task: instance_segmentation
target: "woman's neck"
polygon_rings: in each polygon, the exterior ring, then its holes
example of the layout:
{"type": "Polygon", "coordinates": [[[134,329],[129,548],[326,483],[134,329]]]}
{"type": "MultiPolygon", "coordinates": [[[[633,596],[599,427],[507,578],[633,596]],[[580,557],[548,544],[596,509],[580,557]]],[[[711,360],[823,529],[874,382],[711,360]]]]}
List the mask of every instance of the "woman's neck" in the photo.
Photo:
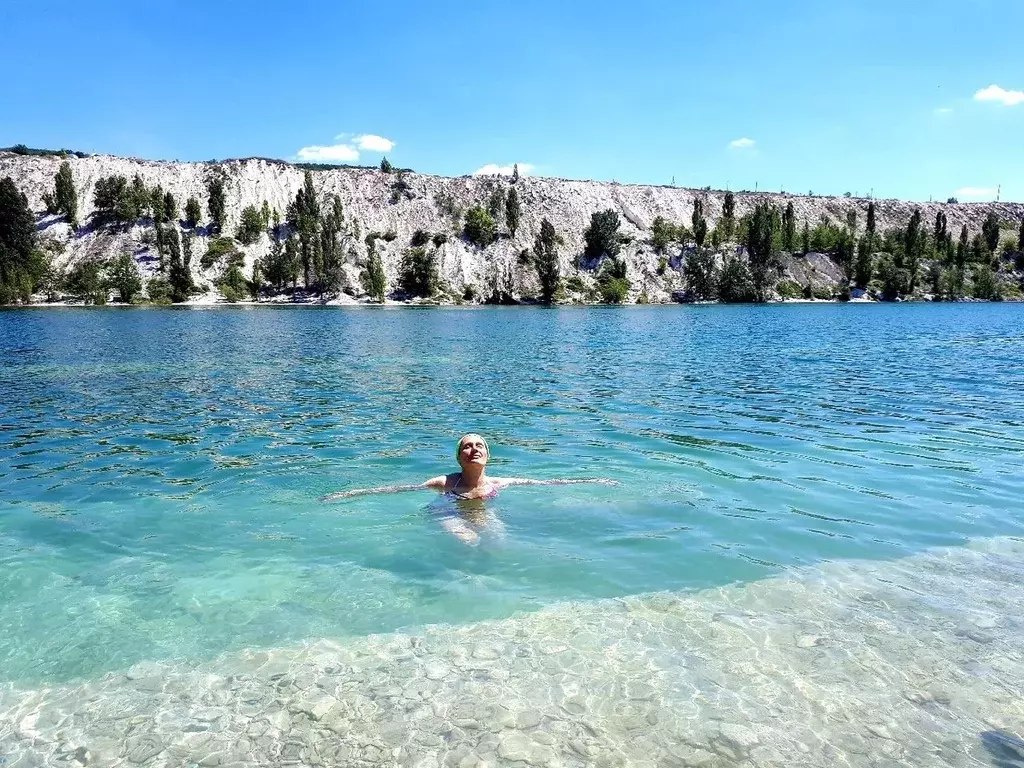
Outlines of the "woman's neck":
{"type": "Polygon", "coordinates": [[[485,482],[485,467],[480,467],[479,469],[473,468],[468,469],[463,468],[460,477],[460,485],[468,489],[474,489],[482,486],[485,482]]]}

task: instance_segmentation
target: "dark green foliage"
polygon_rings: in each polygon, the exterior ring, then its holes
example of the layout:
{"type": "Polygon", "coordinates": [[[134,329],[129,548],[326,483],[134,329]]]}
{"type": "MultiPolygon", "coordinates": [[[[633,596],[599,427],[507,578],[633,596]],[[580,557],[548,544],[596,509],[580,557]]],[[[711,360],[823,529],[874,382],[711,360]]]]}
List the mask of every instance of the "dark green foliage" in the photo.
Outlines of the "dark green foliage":
{"type": "Polygon", "coordinates": [[[544,303],[551,303],[558,290],[560,279],[557,248],[558,244],[558,236],[553,226],[548,219],[544,218],[541,223],[540,231],[534,241],[534,261],[541,287],[541,298],[544,303]]]}
{"type": "Polygon", "coordinates": [[[55,212],[66,216],[73,230],[78,228],[77,212],[78,202],[71,169],[69,162],[63,161],[60,166],[55,179],[55,189],[53,198],[54,202],[55,212]]]}
{"type": "Polygon", "coordinates": [[[657,216],[652,223],[651,229],[652,233],[651,244],[654,249],[657,253],[663,253],[666,248],[673,242],[681,242],[685,234],[685,229],[681,228],[670,222],[661,216],[657,216]]]}
{"type": "Polygon", "coordinates": [[[436,292],[439,281],[434,253],[423,247],[409,248],[404,255],[401,266],[400,283],[402,291],[411,296],[430,297],[436,292]]]}
{"type": "Polygon", "coordinates": [[[500,220],[504,213],[505,203],[506,202],[504,189],[500,187],[492,192],[488,201],[487,211],[497,224],[500,220]]]}
{"type": "Polygon", "coordinates": [[[867,235],[860,237],[857,246],[857,255],[854,270],[854,278],[855,286],[860,289],[866,289],[871,279],[873,272],[873,257],[871,249],[871,238],[867,235]]]}
{"type": "Polygon", "coordinates": [[[692,233],[698,249],[703,247],[708,231],[708,226],[703,211],[703,202],[699,199],[694,199],[693,210],[691,217],[692,233]]]}
{"type": "Polygon", "coordinates": [[[257,209],[255,205],[248,205],[242,210],[239,224],[236,230],[235,237],[238,242],[244,245],[251,245],[257,242],[265,229],[262,213],[257,209]]]}
{"type": "Polygon", "coordinates": [[[178,215],[177,204],[173,194],[168,190],[164,195],[163,206],[165,215],[168,221],[172,222],[176,222],[178,215]]]}
{"type": "Polygon", "coordinates": [[[200,264],[203,269],[208,269],[214,265],[223,261],[225,256],[233,257],[237,252],[237,246],[233,238],[226,237],[214,238],[209,242],[206,253],[201,257],[200,264]]]}
{"type": "Polygon", "coordinates": [[[776,287],[778,294],[783,300],[794,299],[798,299],[804,297],[805,293],[804,289],[796,282],[792,280],[782,280],[776,287]]]}
{"type": "Polygon", "coordinates": [[[945,213],[941,210],[937,212],[933,229],[934,257],[941,258],[946,252],[947,243],[950,239],[950,234],[948,231],[948,221],[945,213]]]}
{"type": "MultiPolygon", "coordinates": [[[[165,239],[169,260],[169,281],[171,288],[171,297],[173,302],[181,302],[187,300],[194,291],[190,270],[182,256],[177,225],[172,223],[166,230],[165,239]]],[[[191,259],[191,245],[188,238],[186,238],[189,255],[189,262],[191,259]]]]}
{"type": "Polygon", "coordinates": [[[783,249],[791,253],[795,251],[796,245],[796,233],[795,210],[792,201],[789,201],[784,212],[782,222],[783,235],[782,245],[783,249]]]}
{"type": "Polygon", "coordinates": [[[904,246],[904,258],[902,263],[897,262],[896,267],[905,269],[909,276],[908,292],[912,293],[916,285],[920,262],[924,252],[924,241],[921,230],[921,216],[920,209],[915,209],[907,225],[904,246]]]}
{"type": "Polygon", "coordinates": [[[727,303],[744,303],[758,300],[749,268],[745,260],[736,255],[730,255],[725,262],[720,275],[718,285],[718,292],[720,300],[727,303]]]}
{"type": "Polygon", "coordinates": [[[320,225],[320,239],[316,262],[317,266],[316,271],[321,293],[325,290],[332,292],[336,292],[340,290],[344,282],[344,256],[342,244],[340,238],[343,219],[340,199],[335,195],[332,200],[331,210],[323,216],[320,225]]]}
{"type": "Polygon", "coordinates": [[[185,222],[188,227],[193,228],[197,226],[201,220],[201,208],[198,200],[194,197],[190,197],[186,203],[185,212],[185,222]]]}
{"type": "Polygon", "coordinates": [[[226,196],[224,182],[221,176],[217,175],[207,181],[208,203],[208,210],[211,220],[211,224],[213,231],[219,234],[223,231],[223,227],[225,223],[225,218],[226,196]]]}
{"type": "Polygon", "coordinates": [[[268,254],[261,261],[261,272],[266,280],[279,291],[289,278],[290,272],[284,258],[284,243],[276,237],[272,237],[268,254]]]}
{"type": "Polygon", "coordinates": [[[303,187],[299,190],[289,212],[289,222],[298,233],[300,254],[305,287],[309,288],[311,284],[311,272],[314,266],[315,251],[318,240],[320,217],[320,206],[316,196],[311,171],[305,171],[303,187]]]}
{"type": "Polygon", "coordinates": [[[69,155],[84,158],[91,156],[88,153],[64,149],[55,150],[51,149],[46,149],[30,148],[23,144],[17,144],[10,147],[4,148],[0,148],[0,151],[9,151],[15,154],[26,156],[50,156],[65,157],[69,155]]]}
{"type": "Polygon", "coordinates": [[[157,304],[167,304],[171,303],[171,288],[168,280],[163,277],[156,277],[149,280],[146,284],[146,291],[150,301],[157,304]]]}
{"type": "Polygon", "coordinates": [[[803,227],[801,240],[802,248],[802,252],[806,254],[806,253],[810,252],[810,230],[808,222],[806,220],[803,227]]]}
{"type": "Polygon", "coordinates": [[[364,287],[372,300],[379,302],[383,302],[386,294],[386,276],[381,258],[375,250],[371,250],[363,280],[364,287]]]}
{"type": "Polygon", "coordinates": [[[520,176],[517,163],[515,163],[513,167],[513,172],[511,178],[513,184],[518,183],[520,176]]]}
{"type": "Polygon", "coordinates": [[[971,239],[970,261],[977,263],[981,263],[987,261],[988,254],[986,241],[982,235],[976,235],[971,239]]]}
{"type": "Polygon", "coordinates": [[[972,276],[973,284],[973,295],[975,298],[988,300],[1002,300],[1002,292],[1001,285],[992,270],[986,265],[975,269],[972,276]]]}
{"type": "MultiPolygon", "coordinates": [[[[263,229],[266,230],[270,225],[272,216],[272,212],[268,201],[264,199],[261,206],[260,213],[263,229]]],[[[342,205],[339,198],[335,194],[335,198],[338,206],[342,205]]],[[[339,229],[340,227],[340,220],[339,222],[339,229]]]]}
{"type": "Polygon", "coordinates": [[[57,215],[59,212],[56,201],[53,194],[49,193],[43,193],[42,198],[47,215],[57,215]]]}
{"type": "Polygon", "coordinates": [[[244,300],[250,297],[250,287],[241,270],[238,266],[231,266],[217,284],[219,289],[227,301],[233,303],[244,300]]]}
{"type": "Polygon", "coordinates": [[[164,205],[165,197],[163,187],[159,185],[150,191],[150,205],[152,212],[152,216],[154,223],[159,225],[166,220],[164,205]]]}
{"type": "Polygon", "coordinates": [[[1018,238],[1018,251],[1024,252],[1024,218],[1022,218],[1019,231],[1018,238]]]}
{"type": "Polygon", "coordinates": [[[386,173],[391,173],[394,169],[392,164],[388,160],[385,155],[382,159],[379,167],[381,172],[386,173]]]}
{"type": "Polygon", "coordinates": [[[910,275],[907,269],[898,265],[890,254],[884,254],[877,260],[876,273],[882,285],[882,299],[892,301],[910,291],[910,275]]]}
{"type": "Polygon", "coordinates": [[[68,274],[66,282],[66,288],[71,295],[82,300],[87,304],[105,304],[108,292],[107,283],[103,272],[104,265],[101,261],[94,259],[86,259],[75,265],[68,274]]]}
{"type": "Polygon", "coordinates": [[[714,254],[701,250],[687,256],[684,266],[684,273],[689,287],[697,300],[704,301],[714,300],[718,295],[719,271],[714,254]]]}
{"type": "Polygon", "coordinates": [[[418,228],[413,234],[410,241],[410,245],[413,247],[421,247],[426,245],[431,239],[431,233],[418,228]]]}
{"type": "Polygon", "coordinates": [[[4,177],[0,182],[0,305],[20,301],[27,302],[47,271],[47,261],[36,248],[35,218],[30,209],[25,195],[20,192],[10,177],[4,177]]]}
{"type": "Polygon", "coordinates": [[[518,230],[521,218],[521,205],[518,190],[514,187],[509,190],[505,204],[505,222],[511,236],[514,238],[518,230]]]}
{"type": "Polygon", "coordinates": [[[109,284],[118,294],[121,301],[129,304],[142,291],[142,279],[137,265],[131,254],[124,253],[112,260],[107,271],[109,284]]]}
{"type": "Polygon", "coordinates": [[[969,239],[969,235],[967,225],[963,224],[958,241],[955,258],[955,265],[962,270],[966,263],[968,257],[969,239]]]}
{"type": "Polygon", "coordinates": [[[721,234],[725,241],[731,241],[735,233],[735,198],[733,192],[727,191],[724,198],[722,219],[716,225],[716,230],[721,223],[721,234]]]}
{"type": "Polygon", "coordinates": [[[98,179],[94,187],[93,202],[96,211],[96,217],[102,220],[116,220],[116,214],[119,202],[127,195],[127,180],[124,176],[114,175],[98,179]]]}
{"type": "Polygon", "coordinates": [[[836,250],[836,260],[843,271],[844,281],[839,287],[840,298],[849,299],[850,283],[854,280],[855,266],[856,239],[851,229],[843,229],[838,240],[836,250]]]}
{"type": "Polygon", "coordinates": [[[776,245],[776,237],[780,223],[777,212],[774,207],[766,203],[761,203],[756,206],[747,229],[746,245],[749,261],[749,270],[752,281],[756,301],[767,301],[781,268],[776,245]]]}
{"type": "Polygon", "coordinates": [[[397,237],[397,232],[393,230],[389,230],[380,236],[385,242],[393,242],[397,237]]]}
{"type": "Polygon", "coordinates": [[[846,212],[846,219],[847,229],[850,231],[851,235],[855,235],[856,231],[857,217],[857,210],[852,208],[846,212]]]}
{"type": "Polygon", "coordinates": [[[933,261],[930,265],[926,273],[926,283],[932,295],[932,300],[935,301],[941,300],[942,290],[941,284],[943,270],[938,262],[933,261]]]}
{"type": "Polygon", "coordinates": [[[478,205],[470,209],[466,214],[464,228],[464,234],[469,242],[479,247],[486,247],[496,240],[497,227],[495,221],[488,211],[478,205]]]}
{"type": "Polygon", "coordinates": [[[874,238],[876,231],[876,209],[874,201],[870,201],[868,207],[866,221],[866,233],[869,238],[874,238]]]}
{"type": "Polygon", "coordinates": [[[435,246],[439,248],[443,245],[448,242],[449,238],[448,234],[443,232],[438,232],[433,235],[432,240],[435,246]]]}
{"type": "Polygon", "coordinates": [[[584,252],[587,258],[596,259],[606,255],[613,258],[618,255],[620,247],[617,235],[620,223],[619,216],[614,210],[608,209],[601,212],[592,213],[590,226],[585,230],[584,235],[586,244],[584,252]]]}
{"type": "Polygon", "coordinates": [[[1000,234],[1000,229],[998,216],[994,212],[990,211],[987,215],[982,226],[982,233],[987,250],[989,254],[995,253],[998,249],[1000,234]]]}
{"type": "Polygon", "coordinates": [[[963,268],[951,267],[943,270],[940,285],[940,291],[943,298],[951,301],[959,299],[964,296],[965,272],[963,268]]]}
{"type": "Polygon", "coordinates": [[[631,285],[627,275],[626,263],[614,256],[605,261],[597,280],[598,288],[604,303],[611,304],[621,304],[626,298],[631,285]]]}
{"type": "Polygon", "coordinates": [[[810,233],[809,244],[810,252],[831,254],[835,253],[842,233],[841,228],[831,222],[827,218],[823,217],[810,233]]]}

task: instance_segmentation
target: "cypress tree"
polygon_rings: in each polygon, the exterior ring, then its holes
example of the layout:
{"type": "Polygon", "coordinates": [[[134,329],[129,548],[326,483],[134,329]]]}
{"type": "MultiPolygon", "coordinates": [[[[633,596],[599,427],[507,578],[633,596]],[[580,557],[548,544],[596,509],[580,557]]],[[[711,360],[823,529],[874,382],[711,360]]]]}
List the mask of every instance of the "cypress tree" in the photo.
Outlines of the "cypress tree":
{"type": "Polygon", "coordinates": [[[802,233],[802,247],[805,254],[810,252],[810,231],[808,222],[805,219],[805,221],[802,233]]]}
{"type": "Polygon", "coordinates": [[[108,279],[110,284],[118,293],[122,302],[131,303],[134,297],[141,292],[142,288],[141,276],[137,265],[130,253],[122,253],[113,261],[108,270],[108,279]]]}
{"type": "Polygon", "coordinates": [[[723,205],[723,210],[722,221],[723,219],[722,233],[726,241],[731,241],[735,232],[735,198],[733,192],[729,191],[725,195],[723,205]]]}
{"type": "Polygon", "coordinates": [[[783,215],[783,246],[785,250],[792,253],[795,249],[796,241],[795,211],[792,201],[789,201],[783,215]]]}
{"type": "Polygon", "coordinates": [[[30,209],[25,195],[18,190],[12,178],[8,176],[0,180],[0,303],[9,303],[16,300],[27,302],[45,270],[45,265],[35,252],[36,239],[35,218],[30,209]]]}
{"type": "Polygon", "coordinates": [[[552,302],[559,285],[560,279],[557,248],[558,239],[555,229],[548,219],[544,218],[541,223],[540,231],[535,240],[534,247],[535,265],[541,286],[542,301],[549,304],[552,302]]]}
{"type": "Polygon", "coordinates": [[[874,201],[873,200],[869,202],[867,213],[866,230],[870,242],[873,242],[876,232],[876,210],[874,201]]]}
{"type": "Polygon", "coordinates": [[[968,231],[966,223],[962,227],[958,242],[955,260],[958,269],[962,269],[967,261],[969,237],[968,231]]]}
{"type": "Polygon", "coordinates": [[[163,205],[164,209],[164,214],[169,222],[175,223],[178,217],[178,212],[175,199],[171,191],[168,190],[164,196],[164,201],[163,205]]]}
{"type": "Polygon", "coordinates": [[[372,300],[383,303],[386,293],[386,274],[380,256],[377,254],[375,246],[371,246],[367,266],[365,287],[372,300]]]}
{"type": "Polygon", "coordinates": [[[692,230],[696,244],[698,249],[702,248],[706,238],[708,227],[706,220],[703,214],[703,202],[699,199],[694,199],[693,210],[691,217],[692,230]]]}
{"type": "Polygon", "coordinates": [[[994,212],[990,211],[987,215],[982,227],[982,233],[985,244],[990,254],[995,253],[998,249],[1000,234],[1000,229],[998,216],[994,212]]]}
{"type": "Polygon", "coordinates": [[[151,192],[150,196],[153,219],[155,223],[159,224],[164,222],[167,218],[164,205],[165,199],[164,191],[161,185],[157,185],[151,192]]]}
{"type": "Polygon", "coordinates": [[[77,212],[77,196],[69,161],[63,161],[60,166],[55,179],[55,189],[53,199],[57,213],[65,214],[73,230],[78,228],[77,212]]]}
{"type": "Polygon", "coordinates": [[[223,180],[220,176],[216,176],[207,182],[208,200],[208,211],[211,218],[211,223],[214,230],[218,235],[222,232],[225,221],[225,210],[226,204],[224,184],[223,180]]]}
{"type": "Polygon", "coordinates": [[[778,217],[772,206],[766,203],[761,203],[756,206],[747,228],[746,247],[756,301],[767,301],[769,293],[774,286],[774,280],[779,268],[775,246],[778,217]]]}
{"type": "Polygon", "coordinates": [[[895,266],[905,268],[909,273],[909,292],[912,293],[916,285],[919,266],[923,248],[923,240],[921,230],[921,211],[916,207],[907,225],[904,241],[905,258],[903,263],[895,266]]]}
{"type": "Polygon", "coordinates": [[[514,186],[509,192],[506,198],[505,205],[505,219],[510,235],[514,238],[519,226],[521,214],[521,206],[518,193],[514,186]]]}
{"type": "Polygon", "coordinates": [[[1022,218],[1018,238],[1018,251],[1024,252],[1024,218],[1022,218]]]}
{"type": "Polygon", "coordinates": [[[294,224],[299,236],[300,254],[305,287],[309,288],[311,282],[310,277],[314,262],[320,216],[320,207],[317,200],[311,172],[307,170],[304,175],[303,187],[297,193],[294,205],[294,224]]]}
{"type": "Polygon", "coordinates": [[[201,208],[198,200],[194,197],[190,197],[187,202],[185,208],[185,222],[188,227],[195,228],[199,223],[201,219],[201,208]]]}

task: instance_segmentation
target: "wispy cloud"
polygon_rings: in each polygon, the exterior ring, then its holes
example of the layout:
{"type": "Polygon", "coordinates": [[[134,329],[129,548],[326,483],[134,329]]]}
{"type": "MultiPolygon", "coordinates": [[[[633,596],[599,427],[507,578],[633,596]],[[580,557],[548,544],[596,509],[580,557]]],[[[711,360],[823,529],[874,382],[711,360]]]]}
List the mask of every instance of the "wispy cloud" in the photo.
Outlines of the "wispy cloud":
{"type": "Polygon", "coordinates": [[[1018,90],[1008,90],[994,84],[975,92],[974,99],[980,101],[992,101],[1001,103],[1007,106],[1012,106],[1024,102],[1024,91],[1018,90]]]}
{"type": "Polygon", "coordinates": [[[955,192],[957,197],[972,198],[994,198],[997,194],[997,188],[967,186],[959,189],[955,192]]]}
{"type": "MultiPolygon", "coordinates": [[[[499,165],[491,163],[483,166],[473,172],[472,176],[493,175],[512,175],[514,169],[514,165],[499,165]]],[[[535,166],[528,163],[518,163],[519,175],[529,175],[535,166]]]]}
{"type": "Polygon", "coordinates": [[[316,145],[300,148],[296,154],[299,160],[310,162],[353,162],[358,161],[360,155],[358,150],[348,144],[337,144],[325,146],[316,145]]]}
{"type": "Polygon", "coordinates": [[[943,116],[947,115],[952,114],[954,110],[949,107],[941,107],[933,110],[933,113],[938,116],[943,116]]]}
{"type": "Polygon", "coordinates": [[[353,137],[352,142],[358,149],[363,151],[383,153],[391,151],[395,147],[395,142],[391,140],[377,135],[368,134],[353,137]]]}
{"type": "Polygon", "coordinates": [[[728,146],[731,149],[746,149],[753,148],[756,144],[755,140],[745,137],[743,137],[738,139],[731,141],[728,146]]]}

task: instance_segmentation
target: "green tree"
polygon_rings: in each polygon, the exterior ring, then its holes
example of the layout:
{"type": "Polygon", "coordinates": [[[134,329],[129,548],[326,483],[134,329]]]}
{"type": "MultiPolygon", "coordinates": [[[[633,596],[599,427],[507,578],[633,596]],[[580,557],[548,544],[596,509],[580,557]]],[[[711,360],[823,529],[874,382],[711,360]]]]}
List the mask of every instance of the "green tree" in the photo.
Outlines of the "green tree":
{"type": "Polygon", "coordinates": [[[185,209],[185,223],[190,228],[195,228],[201,220],[201,209],[199,201],[194,196],[188,198],[185,209]]]}
{"type": "Polygon", "coordinates": [[[77,210],[78,206],[77,195],[69,162],[64,160],[59,167],[55,180],[54,202],[57,213],[65,215],[73,230],[78,228],[77,210]]]}
{"type": "Polygon", "coordinates": [[[783,249],[790,253],[794,252],[796,245],[796,220],[794,207],[792,201],[788,201],[782,220],[783,240],[782,239],[783,249]]]}
{"type": "Polygon", "coordinates": [[[506,203],[505,191],[500,187],[492,192],[488,202],[487,211],[497,224],[503,215],[506,203]]]}
{"type": "Polygon", "coordinates": [[[66,285],[70,294],[82,300],[87,304],[94,304],[101,305],[106,303],[108,290],[103,270],[104,265],[99,259],[87,258],[74,265],[68,275],[66,285]]]}
{"type": "Polygon", "coordinates": [[[743,303],[756,301],[757,296],[749,268],[745,260],[734,254],[727,257],[719,277],[718,292],[719,298],[725,303],[743,303]]]}
{"type": "Polygon", "coordinates": [[[1002,300],[1002,294],[1001,286],[995,275],[988,265],[984,265],[975,269],[972,276],[973,280],[973,294],[974,298],[989,300],[1002,300]]]}
{"type": "Polygon", "coordinates": [[[123,253],[114,259],[108,269],[108,280],[110,285],[118,294],[122,303],[130,303],[142,291],[142,279],[137,265],[130,253],[123,253]]]}
{"type": "Polygon", "coordinates": [[[966,263],[968,257],[969,237],[968,229],[966,224],[963,224],[958,241],[955,259],[955,263],[958,269],[963,269],[966,263]]]}
{"type": "Polygon", "coordinates": [[[401,289],[410,296],[429,297],[436,292],[439,281],[434,253],[424,247],[407,249],[401,263],[400,283],[401,289]]]}
{"type": "Polygon", "coordinates": [[[693,209],[691,217],[692,232],[698,249],[703,247],[708,231],[708,226],[703,211],[703,202],[699,199],[695,199],[693,205],[693,209]]]}
{"type": "Polygon", "coordinates": [[[911,294],[916,286],[918,272],[923,251],[923,240],[921,230],[921,216],[920,209],[915,208],[907,225],[904,247],[905,251],[905,257],[902,264],[897,263],[897,268],[903,267],[909,275],[909,284],[906,290],[911,294]]]}
{"type": "Polygon", "coordinates": [[[169,222],[176,223],[178,216],[177,204],[174,195],[169,189],[165,194],[163,203],[164,213],[169,222]]]}
{"type": "Polygon", "coordinates": [[[387,285],[385,272],[381,258],[376,252],[375,248],[371,248],[369,255],[364,283],[366,289],[372,300],[382,303],[385,298],[387,285]]]}
{"type": "Polygon", "coordinates": [[[47,262],[36,248],[36,236],[35,219],[25,196],[18,189],[10,176],[0,179],[0,303],[5,304],[17,301],[27,302],[47,271],[47,262]]]}
{"type": "Polygon", "coordinates": [[[605,255],[615,258],[618,254],[620,247],[618,236],[618,231],[620,224],[619,216],[612,208],[601,212],[596,212],[591,215],[591,223],[584,233],[585,245],[585,257],[592,259],[598,259],[605,255]]]}
{"type": "Polygon", "coordinates": [[[544,303],[551,304],[560,284],[560,274],[557,248],[559,240],[556,232],[552,224],[547,218],[542,218],[540,230],[534,241],[534,261],[541,287],[541,296],[544,303]]]}
{"type": "Polygon", "coordinates": [[[626,265],[624,261],[616,257],[612,257],[604,262],[597,281],[603,302],[609,304],[621,304],[626,298],[631,285],[628,278],[626,265]]]}
{"type": "Polygon", "coordinates": [[[729,190],[725,195],[723,204],[722,225],[722,235],[725,241],[732,241],[735,231],[735,195],[729,190]]]}
{"type": "Polygon", "coordinates": [[[867,235],[863,235],[859,240],[857,246],[857,255],[854,273],[855,286],[862,290],[867,288],[872,276],[873,270],[873,255],[871,249],[871,238],[867,235]]]}
{"type": "Polygon", "coordinates": [[[1019,231],[1018,238],[1018,251],[1024,252],[1024,218],[1022,218],[1019,231]]]}
{"type": "Polygon", "coordinates": [[[497,234],[497,225],[490,213],[481,206],[477,205],[466,212],[464,227],[464,234],[468,241],[476,246],[485,248],[496,240],[497,234]]]}
{"type": "Polygon", "coordinates": [[[518,190],[514,187],[510,189],[506,198],[505,211],[505,222],[511,236],[514,238],[518,230],[521,217],[521,205],[518,190]]]}
{"type": "Polygon", "coordinates": [[[901,295],[907,293],[910,289],[910,275],[907,269],[898,265],[891,256],[883,253],[877,264],[877,275],[882,284],[882,296],[884,300],[893,301],[901,295]]]}
{"type": "Polygon", "coordinates": [[[836,257],[844,276],[844,281],[840,288],[840,296],[849,299],[850,285],[855,276],[855,266],[856,238],[850,229],[842,229],[836,250],[836,257]]]}
{"type": "Polygon", "coordinates": [[[226,218],[226,196],[223,178],[219,174],[208,180],[207,184],[208,200],[208,210],[211,220],[211,224],[214,232],[218,234],[222,233],[226,218]]]}
{"type": "Polygon", "coordinates": [[[945,251],[948,238],[949,240],[948,225],[948,221],[945,213],[941,209],[936,213],[936,217],[933,229],[934,251],[934,256],[939,259],[945,251]]]}
{"type": "Polygon", "coordinates": [[[652,234],[651,245],[658,254],[663,253],[670,244],[679,240],[680,238],[679,228],[675,225],[659,215],[653,221],[651,226],[652,234]]]}
{"type": "Polygon", "coordinates": [[[164,205],[165,197],[163,187],[158,185],[150,191],[150,206],[154,223],[159,224],[163,223],[167,219],[164,205]]]}
{"type": "MultiPolygon", "coordinates": [[[[270,225],[272,213],[271,209],[267,200],[264,199],[261,206],[260,213],[262,223],[262,227],[265,231],[270,225]]],[[[338,201],[340,205],[340,199],[338,201]]]]}
{"type": "MultiPolygon", "coordinates": [[[[186,264],[182,254],[178,229],[176,224],[171,224],[166,229],[166,238],[169,266],[169,273],[168,278],[171,291],[171,300],[176,303],[186,301],[194,291],[190,268],[186,264]]],[[[188,238],[185,239],[189,249],[189,262],[191,259],[191,245],[188,238]]]]}
{"type": "Polygon", "coordinates": [[[251,245],[257,242],[265,229],[261,212],[257,209],[255,205],[248,205],[242,211],[239,224],[236,230],[235,237],[242,245],[251,245]]]}
{"type": "Polygon", "coordinates": [[[315,252],[319,238],[320,206],[314,188],[312,174],[308,169],[304,175],[303,187],[299,190],[291,210],[293,214],[290,223],[298,234],[302,268],[304,279],[304,286],[308,289],[311,284],[311,272],[314,267],[315,252]]]}
{"type": "Polygon", "coordinates": [[[384,173],[392,173],[394,169],[392,165],[388,160],[386,156],[384,156],[381,161],[380,166],[380,170],[384,173]]]}
{"type": "Polygon", "coordinates": [[[955,267],[951,267],[943,270],[940,286],[941,295],[947,300],[954,301],[962,298],[964,294],[965,272],[963,268],[955,267]]]}
{"type": "Polygon", "coordinates": [[[847,227],[852,237],[855,236],[857,225],[857,210],[854,208],[850,208],[846,213],[846,219],[847,227]]]}
{"type": "Polygon", "coordinates": [[[778,275],[780,268],[776,246],[776,230],[778,219],[773,207],[766,203],[761,203],[756,206],[748,226],[745,244],[749,260],[749,268],[756,301],[767,301],[778,275]]]}
{"type": "Polygon", "coordinates": [[[810,232],[809,223],[805,220],[802,232],[802,250],[805,254],[810,252],[810,232]]]}
{"type": "Polygon", "coordinates": [[[719,274],[715,254],[708,251],[700,250],[687,255],[684,265],[684,274],[689,288],[697,300],[704,301],[714,300],[718,295],[719,274]]]}
{"type": "Polygon", "coordinates": [[[876,209],[874,201],[869,201],[867,213],[866,229],[866,233],[872,243],[876,233],[876,209]]]}
{"type": "Polygon", "coordinates": [[[520,177],[519,170],[516,162],[513,167],[513,172],[511,176],[511,180],[513,184],[518,182],[520,177]]]}
{"type": "Polygon", "coordinates": [[[985,245],[989,254],[995,253],[998,248],[1000,236],[1000,229],[998,216],[991,210],[987,215],[982,226],[982,233],[985,245]]]}

